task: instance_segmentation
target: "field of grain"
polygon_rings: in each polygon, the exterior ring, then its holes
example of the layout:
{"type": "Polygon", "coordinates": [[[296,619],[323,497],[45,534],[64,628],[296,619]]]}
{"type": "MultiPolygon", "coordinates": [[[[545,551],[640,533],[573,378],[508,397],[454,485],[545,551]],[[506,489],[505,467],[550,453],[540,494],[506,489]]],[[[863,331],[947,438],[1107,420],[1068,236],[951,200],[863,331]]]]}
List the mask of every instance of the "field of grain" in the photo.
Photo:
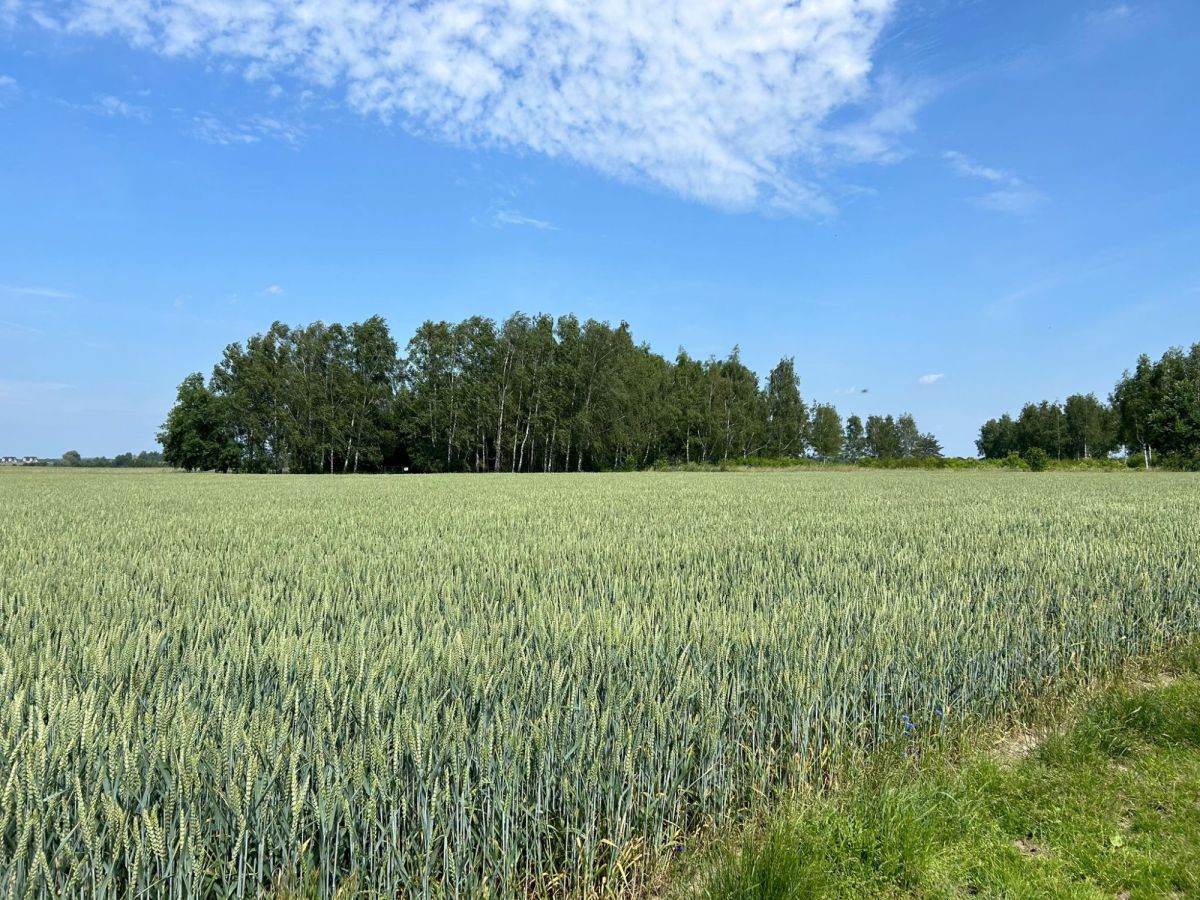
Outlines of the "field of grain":
{"type": "Polygon", "coordinates": [[[1052,675],[1097,673],[1126,655],[1200,626],[1200,479],[1188,475],[863,472],[315,478],[28,470],[0,472],[0,895],[254,895],[264,890],[462,897],[603,892],[634,881],[703,825],[731,820],[776,792],[883,741],[906,740],[902,715],[919,735],[1018,705],[1052,675]]]}

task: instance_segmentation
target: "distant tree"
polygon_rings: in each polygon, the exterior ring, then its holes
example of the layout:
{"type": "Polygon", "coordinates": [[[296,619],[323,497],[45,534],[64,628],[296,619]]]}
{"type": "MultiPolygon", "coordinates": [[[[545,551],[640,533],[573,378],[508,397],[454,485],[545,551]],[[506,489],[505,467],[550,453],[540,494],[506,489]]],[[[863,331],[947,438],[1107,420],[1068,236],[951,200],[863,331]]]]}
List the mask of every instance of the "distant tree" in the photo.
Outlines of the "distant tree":
{"type": "Polygon", "coordinates": [[[163,448],[163,459],[170,465],[189,470],[227,470],[237,464],[238,450],[233,440],[220,399],[207,388],[201,373],[193,373],[183,380],[177,391],[177,400],[157,437],[163,448]]]}
{"type": "Polygon", "coordinates": [[[81,465],[82,461],[81,454],[75,450],[68,450],[62,455],[61,464],[65,466],[69,466],[73,467],[81,465]]]}
{"type": "Polygon", "coordinates": [[[1019,445],[1016,422],[1006,413],[997,419],[990,419],[980,428],[980,435],[976,442],[977,450],[982,457],[989,459],[1004,459],[1019,451],[1019,445]]]}
{"type": "Polygon", "coordinates": [[[842,455],[846,461],[854,462],[867,455],[868,447],[865,428],[859,415],[853,414],[846,419],[844,441],[842,455]]]}
{"type": "Polygon", "coordinates": [[[943,454],[943,447],[933,433],[920,433],[914,449],[914,456],[921,458],[940,458],[943,454]]]}
{"type": "Polygon", "coordinates": [[[842,449],[843,441],[842,421],[835,407],[827,404],[816,404],[814,407],[813,420],[811,428],[811,443],[816,454],[823,460],[835,459],[842,449]]]}
{"type": "MultiPolygon", "coordinates": [[[[166,462],[193,468],[230,468],[248,472],[353,472],[412,466],[420,471],[520,472],[631,469],[666,461],[715,463],[765,454],[799,456],[811,445],[821,457],[939,453],[937,441],[919,432],[911,418],[855,420],[847,443],[835,409],[824,410],[819,437],[800,394],[794,360],[785,357],[770,373],[764,386],[734,348],[727,357],[697,361],[682,350],[670,361],[635,341],[628,324],[516,313],[500,324],[479,315],[460,322],[424,322],[416,331],[401,358],[382,318],[346,325],[317,322],[295,327],[276,321],[266,332],[227,346],[206,385],[199,376],[186,380],[162,434],[166,462]]],[[[142,464],[122,454],[120,465],[142,464]]]]}
{"type": "Polygon", "coordinates": [[[1094,394],[1081,395],[1076,394],[1068,397],[1063,410],[1066,433],[1067,452],[1071,457],[1079,459],[1105,457],[1118,446],[1117,421],[1110,407],[1098,400],[1094,394]]]}
{"type": "Polygon", "coordinates": [[[891,415],[885,417],[877,415],[870,415],[866,424],[866,442],[869,456],[883,459],[898,458],[901,454],[900,436],[895,421],[891,415]]]}
{"type": "Polygon", "coordinates": [[[767,454],[774,457],[799,456],[804,452],[809,427],[808,414],[799,390],[799,379],[796,373],[793,358],[784,358],[769,373],[765,392],[766,410],[765,441],[767,454]]]}

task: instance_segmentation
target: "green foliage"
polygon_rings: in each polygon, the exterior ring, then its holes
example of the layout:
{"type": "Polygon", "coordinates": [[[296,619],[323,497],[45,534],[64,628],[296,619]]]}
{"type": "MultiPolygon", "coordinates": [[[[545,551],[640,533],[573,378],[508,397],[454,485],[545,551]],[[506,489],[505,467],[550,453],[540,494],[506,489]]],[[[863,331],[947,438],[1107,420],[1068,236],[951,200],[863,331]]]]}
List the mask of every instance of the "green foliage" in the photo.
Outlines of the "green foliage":
{"type": "Polygon", "coordinates": [[[157,438],[163,447],[163,459],[169,465],[189,470],[212,470],[225,471],[237,464],[238,454],[226,413],[227,400],[215,396],[204,383],[201,373],[192,373],[178,387],[176,403],[157,438]]]}
{"type": "Polygon", "coordinates": [[[1049,465],[1050,459],[1045,450],[1035,445],[1027,450],[1021,455],[1031,471],[1036,472],[1044,471],[1049,465]]]}
{"type": "Polygon", "coordinates": [[[1109,403],[1100,402],[1093,394],[1069,396],[1064,404],[1045,402],[1026,404],[1016,422],[1007,414],[984,423],[976,443],[979,453],[987,459],[1001,459],[1013,453],[1025,454],[1035,448],[1056,459],[1104,459],[1122,446],[1147,469],[1156,463],[1174,469],[1200,469],[1200,342],[1187,352],[1173,347],[1156,363],[1143,353],[1133,372],[1126,371],[1112,392],[1109,403]]]}
{"type": "MultiPolygon", "coordinates": [[[[0,533],[0,875],[7,896],[250,896],[274,890],[318,895],[516,897],[631,891],[705,824],[723,825],[902,740],[898,722],[906,714],[922,736],[935,732],[939,709],[952,718],[1000,716],[1040,695],[1054,677],[1086,677],[1200,624],[1199,484],[1193,476],[1024,478],[1005,473],[826,471],[469,478],[254,478],[64,469],[0,470],[7,525],[0,533]]],[[[925,843],[900,835],[881,847],[893,875],[928,857],[925,843]]],[[[900,790],[878,809],[879,822],[907,828],[909,804],[900,790]]],[[[870,859],[876,838],[846,836],[857,860],[870,859]]]]}
{"type": "MultiPolygon", "coordinates": [[[[167,465],[162,453],[155,451],[142,451],[136,454],[129,452],[119,454],[111,458],[102,456],[94,457],[83,457],[74,449],[63,454],[60,460],[51,464],[68,467],[99,468],[159,468],[167,465]]],[[[45,460],[34,465],[46,465],[45,460]]]]}
{"type": "Polygon", "coordinates": [[[817,404],[814,409],[811,444],[818,457],[824,460],[836,459],[843,448],[843,433],[841,420],[834,406],[826,404],[817,404]]]}
{"type": "MultiPolygon", "coordinates": [[[[298,328],[275,322],[268,331],[227,347],[207,386],[198,374],[186,380],[161,435],[167,457],[186,469],[231,469],[244,472],[351,472],[374,471],[466,472],[628,471],[678,463],[726,466],[752,458],[803,458],[811,447],[824,460],[843,455],[840,417],[831,405],[818,408],[819,422],[810,422],[792,358],[782,359],[761,387],[758,376],[742,363],[737,346],[725,357],[696,361],[681,350],[672,363],[634,340],[628,325],[517,313],[500,323],[476,315],[459,323],[427,321],[417,328],[401,360],[385,323],[378,317],[347,326],[317,322],[298,328]]],[[[898,456],[939,455],[941,448],[932,436],[918,434],[910,415],[891,420],[898,456]]],[[[856,455],[880,453],[868,447],[861,420],[857,420],[856,455]]]]}
{"type": "Polygon", "coordinates": [[[848,772],[844,788],[825,794],[807,794],[780,808],[766,823],[716,847],[677,872],[681,896],[736,900],[821,897],[969,896],[1034,897],[1194,896],[1200,893],[1200,751],[1200,644],[1189,642],[1151,660],[1156,666],[1144,674],[1135,666],[1121,682],[1081,703],[1082,709],[1032,735],[1020,734],[995,742],[990,732],[974,728],[956,736],[952,748],[885,760],[848,772]]]}
{"type": "Polygon", "coordinates": [[[765,438],[764,455],[776,458],[802,456],[808,441],[809,426],[808,411],[802,400],[799,389],[799,378],[795,371],[794,358],[785,358],[770,372],[765,392],[766,408],[765,438]]]}
{"type": "Polygon", "coordinates": [[[851,414],[846,421],[842,454],[844,460],[848,462],[855,462],[867,455],[868,450],[865,427],[859,415],[851,414]]]}
{"type": "Polygon", "coordinates": [[[1012,451],[1007,454],[1002,461],[1003,467],[1011,469],[1019,469],[1028,470],[1030,467],[1028,462],[1018,452],[1012,451]]]}
{"type": "Polygon", "coordinates": [[[895,419],[891,416],[869,416],[865,429],[865,455],[883,460],[902,459],[933,459],[941,456],[942,448],[933,435],[920,433],[913,415],[906,413],[895,419]]]}

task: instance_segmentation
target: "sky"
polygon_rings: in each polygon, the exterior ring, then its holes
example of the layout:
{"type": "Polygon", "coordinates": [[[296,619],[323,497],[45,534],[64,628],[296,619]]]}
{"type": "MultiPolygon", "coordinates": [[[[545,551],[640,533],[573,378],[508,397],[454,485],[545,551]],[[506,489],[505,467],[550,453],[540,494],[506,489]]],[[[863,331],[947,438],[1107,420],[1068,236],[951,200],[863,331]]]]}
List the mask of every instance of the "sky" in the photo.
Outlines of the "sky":
{"type": "Polygon", "coordinates": [[[783,356],[794,356],[805,400],[834,403],[843,415],[910,412],[955,455],[972,455],[980,423],[1026,402],[1094,391],[1102,397],[1138,356],[1200,341],[1200,4],[1192,0],[798,0],[421,0],[0,0],[0,455],[112,454],[149,449],[185,374],[210,370],[225,346],[282,321],[294,324],[384,316],[402,345],[421,321],[543,312],[630,322],[634,336],[664,355],[723,356],[735,346],[761,377],[783,356]]]}

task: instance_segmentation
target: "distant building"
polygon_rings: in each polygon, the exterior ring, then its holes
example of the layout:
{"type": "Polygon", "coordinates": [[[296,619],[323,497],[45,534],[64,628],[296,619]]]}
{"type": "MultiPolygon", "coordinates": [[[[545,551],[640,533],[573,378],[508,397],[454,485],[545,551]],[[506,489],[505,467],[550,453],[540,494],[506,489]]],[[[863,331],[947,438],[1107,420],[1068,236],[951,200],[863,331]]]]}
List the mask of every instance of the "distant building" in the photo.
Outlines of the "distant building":
{"type": "Polygon", "coordinates": [[[27,456],[22,458],[23,464],[30,465],[38,464],[41,460],[37,457],[31,456],[27,456]]]}
{"type": "Polygon", "coordinates": [[[41,461],[38,457],[30,456],[21,457],[11,456],[0,457],[0,466],[10,466],[33,465],[40,463],[41,461]]]}

